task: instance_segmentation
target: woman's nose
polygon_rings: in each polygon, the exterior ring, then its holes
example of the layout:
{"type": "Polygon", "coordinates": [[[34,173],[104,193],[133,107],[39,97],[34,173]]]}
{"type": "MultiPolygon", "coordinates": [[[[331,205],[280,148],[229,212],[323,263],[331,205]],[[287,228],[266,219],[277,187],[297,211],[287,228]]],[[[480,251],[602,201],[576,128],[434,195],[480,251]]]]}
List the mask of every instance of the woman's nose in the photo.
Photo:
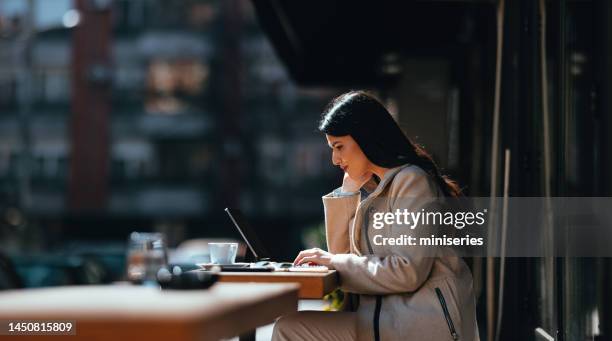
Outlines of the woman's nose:
{"type": "Polygon", "coordinates": [[[332,164],[337,166],[338,165],[339,165],[341,160],[340,159],[336,154],[334,151],[332,154],[332,164]]]}

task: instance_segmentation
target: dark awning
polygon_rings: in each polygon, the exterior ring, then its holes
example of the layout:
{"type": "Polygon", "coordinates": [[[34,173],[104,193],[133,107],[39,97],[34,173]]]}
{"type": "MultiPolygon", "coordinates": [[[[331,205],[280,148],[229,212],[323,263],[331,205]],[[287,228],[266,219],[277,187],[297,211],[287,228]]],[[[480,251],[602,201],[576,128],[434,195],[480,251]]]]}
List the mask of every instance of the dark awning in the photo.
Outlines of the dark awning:
{"type": "Polygon", "coordinates": [[[443,57],[453,55],[466,43],[473,39],[476,22],[484,20],[483,16],[494,16],[494,4],[489,1],[404,1],[400,0],[366,1],[348,1],[336,0],[314,1],[276,0],[253,0],[261,25],[294,79],[302,85],[379,85],[392,80],[401,70],[402,58],[443,57]]]}

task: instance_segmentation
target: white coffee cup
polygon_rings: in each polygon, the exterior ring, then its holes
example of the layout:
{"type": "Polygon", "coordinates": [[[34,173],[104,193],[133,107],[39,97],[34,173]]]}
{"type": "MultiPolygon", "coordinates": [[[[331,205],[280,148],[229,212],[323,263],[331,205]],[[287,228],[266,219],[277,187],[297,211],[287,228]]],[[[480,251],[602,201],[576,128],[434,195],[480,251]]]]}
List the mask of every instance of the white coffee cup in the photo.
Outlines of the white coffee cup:
{"type": "Polygon", "coordinates": [[[231,264],[235,263],[236,255],[237,255],[238,243],[228,242],[211,242],[208,243],[210,255],[210,259],[211,263],[216,264],[231,264]]]}

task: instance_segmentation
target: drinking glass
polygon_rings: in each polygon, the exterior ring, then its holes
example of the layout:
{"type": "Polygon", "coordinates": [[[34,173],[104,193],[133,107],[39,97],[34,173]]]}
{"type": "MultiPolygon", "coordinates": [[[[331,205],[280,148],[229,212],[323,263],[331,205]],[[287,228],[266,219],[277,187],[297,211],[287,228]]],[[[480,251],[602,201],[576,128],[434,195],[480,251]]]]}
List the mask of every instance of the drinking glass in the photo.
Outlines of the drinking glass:
{"type": "Polygon", "coordinates": [[[127,277],[129,281],[138,284],[152,284],[157,285],[157,272],[162,268],[167,266],[167,254],[166,239],[164,233],[150,233],[134,232],[130,234],[128,243],[127,264],[127,277]]]}

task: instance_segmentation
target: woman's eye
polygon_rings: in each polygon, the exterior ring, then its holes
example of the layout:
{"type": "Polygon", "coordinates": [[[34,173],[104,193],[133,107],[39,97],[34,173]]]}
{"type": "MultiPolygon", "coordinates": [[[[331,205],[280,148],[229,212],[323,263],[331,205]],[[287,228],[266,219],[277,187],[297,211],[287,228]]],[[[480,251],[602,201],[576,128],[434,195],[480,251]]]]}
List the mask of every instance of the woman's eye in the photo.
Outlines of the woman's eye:
{"type": "Polygon", "coordinates": [[[341,146],[336,146],[337,150],[341,150],[343,146],[339,145],[341,146]]]}

